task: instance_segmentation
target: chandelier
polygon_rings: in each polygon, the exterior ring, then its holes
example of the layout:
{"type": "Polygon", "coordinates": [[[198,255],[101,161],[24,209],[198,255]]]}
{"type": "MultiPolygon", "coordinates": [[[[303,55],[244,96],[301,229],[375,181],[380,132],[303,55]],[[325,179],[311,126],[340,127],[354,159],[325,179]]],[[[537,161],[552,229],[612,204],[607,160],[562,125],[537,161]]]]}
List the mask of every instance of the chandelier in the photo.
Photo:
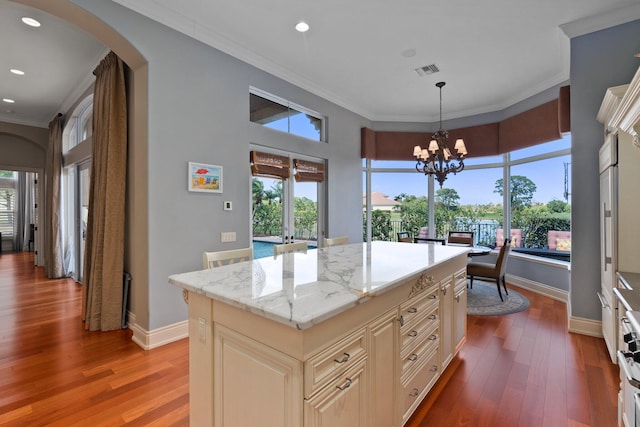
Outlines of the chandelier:
{"type": "Polygon", "coordinates": [[[463,139],[457,139],[454,146],[456,153],[454,157],[451,152],[448,146],[448,142],[449,136],[447,131],[442,129],[442,88],[446,82],[439,82],[435,84],[440,90],[440,126],[438,131],[434,134],[427,148],[421,148],[419,145],[414,147],[413,155],[417,158],[416,170],[427,175],[434,175],[438,181],[441,188],[449,173],[455,174],[464,170],[464,157],[467,153],[463,139]]]}

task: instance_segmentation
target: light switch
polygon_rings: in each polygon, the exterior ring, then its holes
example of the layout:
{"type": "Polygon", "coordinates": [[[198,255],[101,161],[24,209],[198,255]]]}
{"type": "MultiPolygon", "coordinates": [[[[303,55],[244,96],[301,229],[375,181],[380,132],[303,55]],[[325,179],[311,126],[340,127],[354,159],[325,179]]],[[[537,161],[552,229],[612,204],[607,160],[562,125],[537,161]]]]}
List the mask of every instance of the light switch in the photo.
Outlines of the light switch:
{"type": "Polygon", "coordinates": [[[236,241],[236,232],[222,232],[221,235],[221,242],[225,243],[226,242],[232,242],[236,241]]]}

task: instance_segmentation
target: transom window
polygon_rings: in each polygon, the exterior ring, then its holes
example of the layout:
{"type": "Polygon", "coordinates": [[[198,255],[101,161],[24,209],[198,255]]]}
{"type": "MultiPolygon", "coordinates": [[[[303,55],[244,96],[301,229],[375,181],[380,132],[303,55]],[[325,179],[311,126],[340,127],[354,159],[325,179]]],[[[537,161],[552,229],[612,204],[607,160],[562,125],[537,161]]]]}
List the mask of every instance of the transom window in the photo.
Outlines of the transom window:
{"type": "Polygon", "coordinates": [[[325,141],[324,120],[323,116],[316,112],[283,99],[267,93],[255,88],[250,88],[250,121],[272,129],[292,134],[316,141],[325,141]]]}

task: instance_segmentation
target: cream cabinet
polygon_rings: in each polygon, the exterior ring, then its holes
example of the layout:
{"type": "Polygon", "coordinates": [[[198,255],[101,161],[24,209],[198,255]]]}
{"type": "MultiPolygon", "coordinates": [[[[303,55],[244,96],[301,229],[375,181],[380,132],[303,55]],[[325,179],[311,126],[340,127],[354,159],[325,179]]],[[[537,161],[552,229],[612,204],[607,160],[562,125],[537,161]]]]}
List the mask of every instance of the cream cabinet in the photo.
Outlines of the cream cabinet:
{"type": "Polygon", "coordinates": [[[453,341],[455,348],[454,353],[458,352],[466,340],[467,320],[467,282],[466,269],[462,269],[455,274],[454,281],[453,322],[453,341]]]}
{"type": "MultiPolygon", "coordinates": [[[[310,399],[305,399],[304,416],[304,426],[313,427],[368,427],[368,400],[366,380],[366,357],[355,364],[349,369],[330,382],[310,399]]],[[[263,425],[261,424],[233,424],[237,425],[263,425]]]]}
{"type": "Polygon", "coordinates": [[[214,329],[215,350],[214,355],[214,395],[218,398],[214,399],[215,426],[250,426],[295,427],[299,426],[300,412],[300,401],[299,397],[302,377],[301,363],[297,360],[221,325],[216,325],[214,329]],[[250,382],[238,381],[238,378],[250,378],[250,382]],[[246,402],[251,402],[249,411],[246,402]]]}
{"type": "Polygon", "coordinates": [[[428,393],[464,340],[463,298],[455,298],[460,295],[458,275],[466,276],[466,253],[405,280],[388,291],[308,328],[298,329],[263,317],[222,301],[192,291],[188,294],[190,338],[190,420],[192,425],[226,427],[259,425],[270,427],[349,426],[400,427],[405,423],[428,393]]]}

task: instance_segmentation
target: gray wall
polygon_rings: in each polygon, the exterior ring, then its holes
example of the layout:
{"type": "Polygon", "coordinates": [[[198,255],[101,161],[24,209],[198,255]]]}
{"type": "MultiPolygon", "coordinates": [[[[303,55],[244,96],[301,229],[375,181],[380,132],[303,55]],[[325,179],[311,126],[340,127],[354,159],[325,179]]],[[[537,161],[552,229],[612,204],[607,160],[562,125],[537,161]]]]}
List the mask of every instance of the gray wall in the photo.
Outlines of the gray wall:
{"type": "MultiPolygon", "coordinates": [[[[339,191],[329,186],[328,203],[328,226],[331,234],[343,232],[357,241],[362,226],[360,148],[360,127],[371,125],[367,120],[214,49],[111,2],[92,0],[76,0],[75,3],[97,16],[115,29],[145,57],[148,63],[148,268],[148,303],[137,300],[135,310],[140,312],[137,322],[149,331],[186,319],[186,308],[179,289],[168,284],[167,278],[170,274],[200,269],[202,251],[230,249],[249,246],[250,182],[248,155],[250,143],[272,145],[272,138],[267,131],[257,132],[249,124],[249,86],[254,86],[319,112],[329,118],[328,144],[321,144],[284,138],[292,142],[290,149],[328,159],[328,181],[340,183],[339,191]],[[189,193],[186,188],[187,161],[195,161],[220,165],[224,168],[224,194],[189,193]],[[220,233],[224,231],[237,231],[237,241],[230,244],[220,244],[220,233]],[[222,203],[228,200],[233,202],[233,212],[223,212],[222,203]],[[353,201],[344,194],[353,194],[353,201]]],[[[145,278],[133,277],[132,286],[145,286],[145,278]]]]}
{"type": "Polygon", "coordinates": [[[44,168],[46,149],[48,142],[48,129],[2,122],[0,122],[0,169],[17,170],[35,170],[44,168]]]}
{"type": "Polygon", "coordinates": [[[607,88],[630,82],[640,63],[633,55],[640,50],[640,20],[571,39],[571,117],[572,139],[572,247],[571,316],[592,319],[601,319],[601,309],[596,293],[600,289],[599,190],[598,151],[603,142],[603,126],[596,121],[596,116],[607,88]]]}

